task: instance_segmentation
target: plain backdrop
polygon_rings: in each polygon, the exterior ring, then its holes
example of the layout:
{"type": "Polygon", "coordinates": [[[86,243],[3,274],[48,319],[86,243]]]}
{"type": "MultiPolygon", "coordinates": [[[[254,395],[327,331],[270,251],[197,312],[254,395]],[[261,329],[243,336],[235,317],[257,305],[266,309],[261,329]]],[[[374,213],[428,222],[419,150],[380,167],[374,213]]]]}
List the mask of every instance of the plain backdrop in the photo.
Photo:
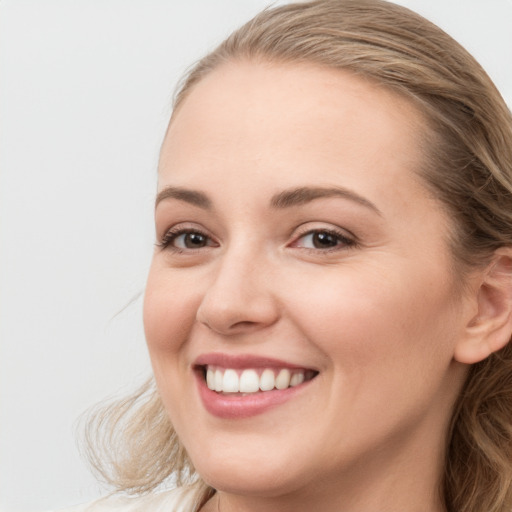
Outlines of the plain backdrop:
{"type": "MultiPolygon", "coordinates": [[[[108,396],[127,393],[150,373],[141,320],[141,296],[153,246],[152,211],[159,146],[169,115],[173,87],[186,68],[240,24],[269,3],[265,0],[4,0],[0,2],[0,466],[0,510],[13,512],[48,510],[90,500],[105,492],[92,478],[76,447],[75,421],[88,407],[108,396]]],[[[488,70],[510,105],[512,96],[512,0],[403,0],[399,2],[429,17],[466,46],[488,70]]]]}

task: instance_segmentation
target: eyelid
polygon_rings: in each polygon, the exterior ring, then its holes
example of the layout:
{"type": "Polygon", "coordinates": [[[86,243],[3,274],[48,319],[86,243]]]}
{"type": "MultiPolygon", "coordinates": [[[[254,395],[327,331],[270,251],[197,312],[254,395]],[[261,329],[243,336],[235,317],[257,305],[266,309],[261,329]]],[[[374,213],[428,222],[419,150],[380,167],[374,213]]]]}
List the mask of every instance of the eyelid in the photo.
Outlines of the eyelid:
{"type": "Polygon", "coordinates": [[[300,226],[297,231],[293,236],[293,239],[289,246],[301,249],[306,250],[324,253],[334,251],[346,250],[358,245],[358,241],[355,235],[345,229],[340,228],[332,225],[322,225],[307,223],[307,224],[300,226]],[[323,232],[336,236],[343,243],[329,248],[312,248],[298,246],[298,241],[307,236],[323,232]]]}
{"type": "MultiPolygon", "coordinates": [[[[309,251],[324,253],[335,251],[347,250],[358,245],[358,241],[355,235],[345,229],[333,225],[314,222],[308,222],[295,229],[295,231],[291,236],[292,240],[286,245],[289,247],[309,251]],[[324,232],[334,236],[341,242],[331,247],[301,247],[298,242],[306,236],[324,232]]],[[[181,222],[166,229],[155,245],[162,250],[170,250],[176,253],[191,253],[219,246],[219,244],[215,237],[206,229],[201,225],[188,222],[181,222]],[[200,247],[191,247],[183,248],[172,244],[180,235],[196,233],[203,236],[207,239],[207,244],[200,247]]]]}
{"type": "Polygon", "coordinates": [[[209,233],[209,231],[198,225],[193,223],[179,223],[166,229],[163,234],[156,243],[156,246],[163,250],[170,250],[177,253],[192,252],[212,247],[218,246],[218,242],[216,241],[214,236],[209,233]],[[184,234],[193,234],[193,233],[202,235],[208,239],[211,243],[205,246],[196,248],[182,248],[172,245],[172,242],[180,236],[184,234]]]}

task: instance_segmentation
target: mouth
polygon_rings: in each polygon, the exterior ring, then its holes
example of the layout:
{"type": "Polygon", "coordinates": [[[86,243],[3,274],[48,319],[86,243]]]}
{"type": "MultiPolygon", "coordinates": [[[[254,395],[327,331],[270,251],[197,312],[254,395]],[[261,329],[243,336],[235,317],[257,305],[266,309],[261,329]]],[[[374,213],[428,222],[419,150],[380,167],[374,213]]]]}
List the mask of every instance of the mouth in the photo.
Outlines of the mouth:
{"type": "Polygon", "coordinates": [[[312,380],[318,373],[317,371],[304,368],[271,367],[249,368],[244,369],[236,368],[227,368],[215,365],[206,365],[197,367],[209,390],[218,393],[232,395],[247,395],[257,393],[263,393],[295,387],[312,380]]]}
{"type": "Polygon", "coordinates": [[[295,365],[274,359],[248,356],[237,356],[218,354],[203,355],[194,362],[193,369],[196,377],[200,397],[207,411],[217,417],[225,419],[239,419],[261,414],[300,395],[315,379],[320,372],[314,369],[295,365]]]}

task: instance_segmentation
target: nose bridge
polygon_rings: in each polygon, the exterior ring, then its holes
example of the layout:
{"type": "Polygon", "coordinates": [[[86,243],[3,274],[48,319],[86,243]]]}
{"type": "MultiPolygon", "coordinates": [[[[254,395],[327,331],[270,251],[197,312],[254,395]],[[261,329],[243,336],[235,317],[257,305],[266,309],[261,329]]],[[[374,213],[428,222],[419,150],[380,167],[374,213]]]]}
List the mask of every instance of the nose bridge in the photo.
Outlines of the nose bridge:
{"type": "Polygon", "coordinates": [[[278,312],[272,288],[271,269],[271,263],[262,250],[256,248],[249,243],[242,243],[238,242],[225,250],[213,264],[212,276],[197,312],[197,320],[218,333],[229,334],[243,330],[260,328],[276,322],[278,312]]]}

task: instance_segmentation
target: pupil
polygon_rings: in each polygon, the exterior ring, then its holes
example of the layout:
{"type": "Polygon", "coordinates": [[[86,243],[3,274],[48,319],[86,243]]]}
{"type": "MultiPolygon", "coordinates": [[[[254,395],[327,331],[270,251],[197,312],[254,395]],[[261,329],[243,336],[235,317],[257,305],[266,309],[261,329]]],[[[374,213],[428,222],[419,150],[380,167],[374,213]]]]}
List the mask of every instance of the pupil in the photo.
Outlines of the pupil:
{"type": "Polygon", "coordinates": [[[198,233],[189,233],[185,238],[185,244],[187,248],[193,248],[202,247],[206,244],[206,240],[204,236],[198,233]]]}
{"type": "Polygon", "coordinates": [[[336,246],[338,241],[336,236],[327,232],[320,232],[314,234],[313,239],[313,243],[316,248],[332,247],[336,246]]]}

